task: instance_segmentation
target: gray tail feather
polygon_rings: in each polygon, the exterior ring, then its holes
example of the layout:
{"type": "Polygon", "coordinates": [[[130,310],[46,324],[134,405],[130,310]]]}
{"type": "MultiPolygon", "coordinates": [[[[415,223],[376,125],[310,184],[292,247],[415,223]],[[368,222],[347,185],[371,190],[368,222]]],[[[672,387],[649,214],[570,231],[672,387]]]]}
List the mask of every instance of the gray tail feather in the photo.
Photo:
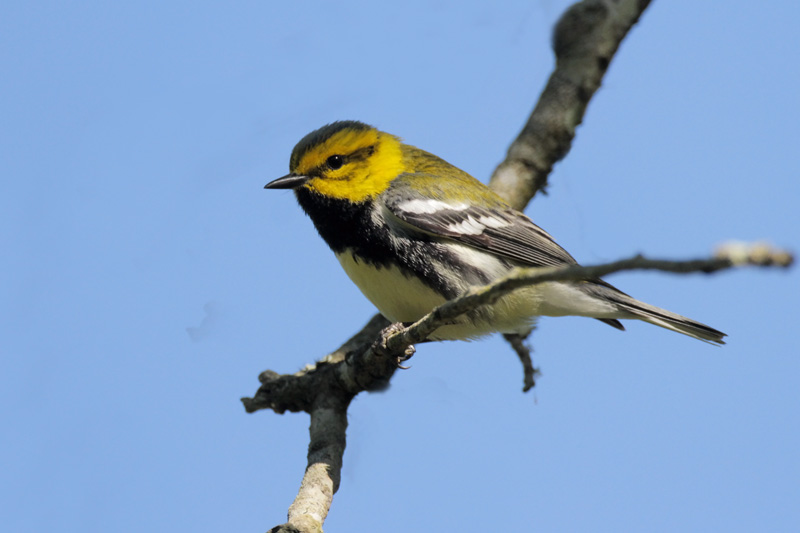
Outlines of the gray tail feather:
{"type": "Polygon", "coordinates": [[[699,322],[637,300],[620,292],[613,294],[606,294],[607,298],[613,301],[621,310],[631,314],[631,318],[636,318],[661,327],[701,340],[721,345],[726,343],[722,340],[726,334],[699,322]]]}

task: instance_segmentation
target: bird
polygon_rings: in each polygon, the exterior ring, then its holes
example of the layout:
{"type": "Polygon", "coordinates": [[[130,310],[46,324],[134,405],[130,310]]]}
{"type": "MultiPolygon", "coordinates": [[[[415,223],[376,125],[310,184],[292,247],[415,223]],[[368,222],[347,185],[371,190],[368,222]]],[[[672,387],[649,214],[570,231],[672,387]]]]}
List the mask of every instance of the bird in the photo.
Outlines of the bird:
{"type": "MultiPolygon", "coordinates": [[[[385,318],[395,323],[413,323],[438,306],[476,287],[485,285],[519,267],[554,267],[579,263],[547,233],[523,213],[515,209],[479,180],[435,155],[405,143],[400,138],[359,121],[345,120],[330,123],[305,135],[291,151],[288,174],[266,184],[265,189],[293,189],[298,202],[354,284],[385,318]]],[[[724,344],[722,332],[694,320],[635,299],[598,277],[581,281],[548,282],[520,288],[437,328],[427,340],[472,340],[494,333],[526,335],[540,316],[579,316],[595,318],[620,330],[625,330],[619,319],[637,319],[714,344],[724,344]]]]}

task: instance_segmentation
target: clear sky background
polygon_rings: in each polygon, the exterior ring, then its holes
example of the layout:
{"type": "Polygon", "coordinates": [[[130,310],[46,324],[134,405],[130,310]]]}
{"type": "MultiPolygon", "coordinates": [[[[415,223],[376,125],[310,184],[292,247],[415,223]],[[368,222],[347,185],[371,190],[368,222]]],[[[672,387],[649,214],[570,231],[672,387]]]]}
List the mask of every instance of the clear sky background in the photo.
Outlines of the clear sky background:
{"type": "MultiPolygon", "coordinates": [[[[238,398],[254,394],[262,369],[291,372],[336,348],[375,312],[340,269],[289,191],[263,191],[264,183],[287,172],[290,150],[305,133],[335,119],[358,119],[388,130],[486,180],[527,117],[554,64],[549,42],[552,25],[570,1],[489,2],[5,2],[0,19],[0,270],[0,522],[6,532],[262,531],[284,521],[305,467],[308,415],[245,414],[238,398]]],[[[534,391],[523,395],[520,363],[502,340],[424,345],[385,393],[360,395],[352,404],[342,483],[325,531],[797,531],[800,527],[800,352],[796,335],[800,290],[797,269],[790,272],[743,270],[713,276],[628,273],[610,277],[614,284],[637,297],[715,326],[731,335],[725,348],[714,347],[646,324],[629,322],[625,334],[588,318],[543,319],[533,340],[541,376],[534,391]]],[[[800,6],[789,0],[733,2],[656,1],[623,44],[588,112],[569,157],[554,170],[549,197],[537,197],[526,212],[584,264],[617,259],[640,252],[669,259],[702,256],[727,239],[760,240],[800,250],[798,147],[800,143],[800,6]]]]}

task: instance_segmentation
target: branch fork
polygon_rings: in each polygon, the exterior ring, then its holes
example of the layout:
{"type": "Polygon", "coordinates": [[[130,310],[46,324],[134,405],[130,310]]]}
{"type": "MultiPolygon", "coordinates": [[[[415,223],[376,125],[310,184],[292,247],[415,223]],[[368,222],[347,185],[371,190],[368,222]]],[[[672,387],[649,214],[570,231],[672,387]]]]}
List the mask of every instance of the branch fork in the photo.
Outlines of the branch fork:
{"type": "MultiPolygon", "coordinates": [[[[352,399],[361,392],[386,389],[395,371],[414,353],[413,345],[423,341],[439,327],[467,312],[521,286],[549,281],[566,281],[597,277],[623,270],[645,269],[675,272],[711,272],[743,265],[789,267],[794,259],[791,253],[761,244],[754,245],[735,243],[722,246],[713,257],[691,261],[659,261],[638,256],[617,262],[585,267],[571,266],[520,270],[488,286],[476,289],[441,306],[412,325],[391,324],[381,315],[374,316],[362,329],[335,351],[296,373],[283,375],[267,370],[258,377],[261,385],[253,398],[241,398],[247,413],[266,408],[280,414],[288,411],[309,413],[311,418],[308,463],[297,497],[289,509],[287,523],[269,530],[274,533],[320,533],[339,485],[347,424],[347,410],[352,399]]],[[[522,210],[538,191],[544,191],[552,166],[569,152],[576,128],[582,121],[588,104],[600,85],[610,63],[622,41],[647,7],[651,0],[583,0],[570,7],[555,26],[553,38],[556,66],[525,126],[510,146],[505,159],[492,174],[490,186],[516,208],[522,210]]],[[[534,386],[537,373],[521,336],[507,336],[508,340],[522,361],[525,374],[525,391],[534,386]]]]}

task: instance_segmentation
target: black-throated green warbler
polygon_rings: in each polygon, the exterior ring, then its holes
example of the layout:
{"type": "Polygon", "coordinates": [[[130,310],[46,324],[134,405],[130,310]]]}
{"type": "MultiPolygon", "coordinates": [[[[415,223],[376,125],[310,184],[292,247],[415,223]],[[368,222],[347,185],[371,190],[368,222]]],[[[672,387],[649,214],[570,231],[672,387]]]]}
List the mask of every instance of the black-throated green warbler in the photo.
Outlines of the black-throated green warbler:
{"type": "MultiPolygon", "coordinates": [[[[524,214],[512,208],[487,186],[436,156],[401,142],[398,138],[357,121],[340,121],[325,126],[305,136],[294,148],[290,160],[290,174],[268,183],[266,189],[294,189],[298,201],[320,234],[334,252],[349,277],[386,318],[394,322],[414,322],[437,306],[465,292],[469,287],[483,285],[509,272],[515,266],[550,266],[576,263],[572,256],[524,214]]],[[[722,344],[725,334],[703,324],[634,299],[600,279],[577,282],[551,282],[518,289],[489,306],[485,306],[434,332],[432,340],[475,338],[492,332],[521,333],[528,331],[537,316],[591,316],[619,329],[624,329],[617,319],[638,319],[706,341],[722,344]]]]}

